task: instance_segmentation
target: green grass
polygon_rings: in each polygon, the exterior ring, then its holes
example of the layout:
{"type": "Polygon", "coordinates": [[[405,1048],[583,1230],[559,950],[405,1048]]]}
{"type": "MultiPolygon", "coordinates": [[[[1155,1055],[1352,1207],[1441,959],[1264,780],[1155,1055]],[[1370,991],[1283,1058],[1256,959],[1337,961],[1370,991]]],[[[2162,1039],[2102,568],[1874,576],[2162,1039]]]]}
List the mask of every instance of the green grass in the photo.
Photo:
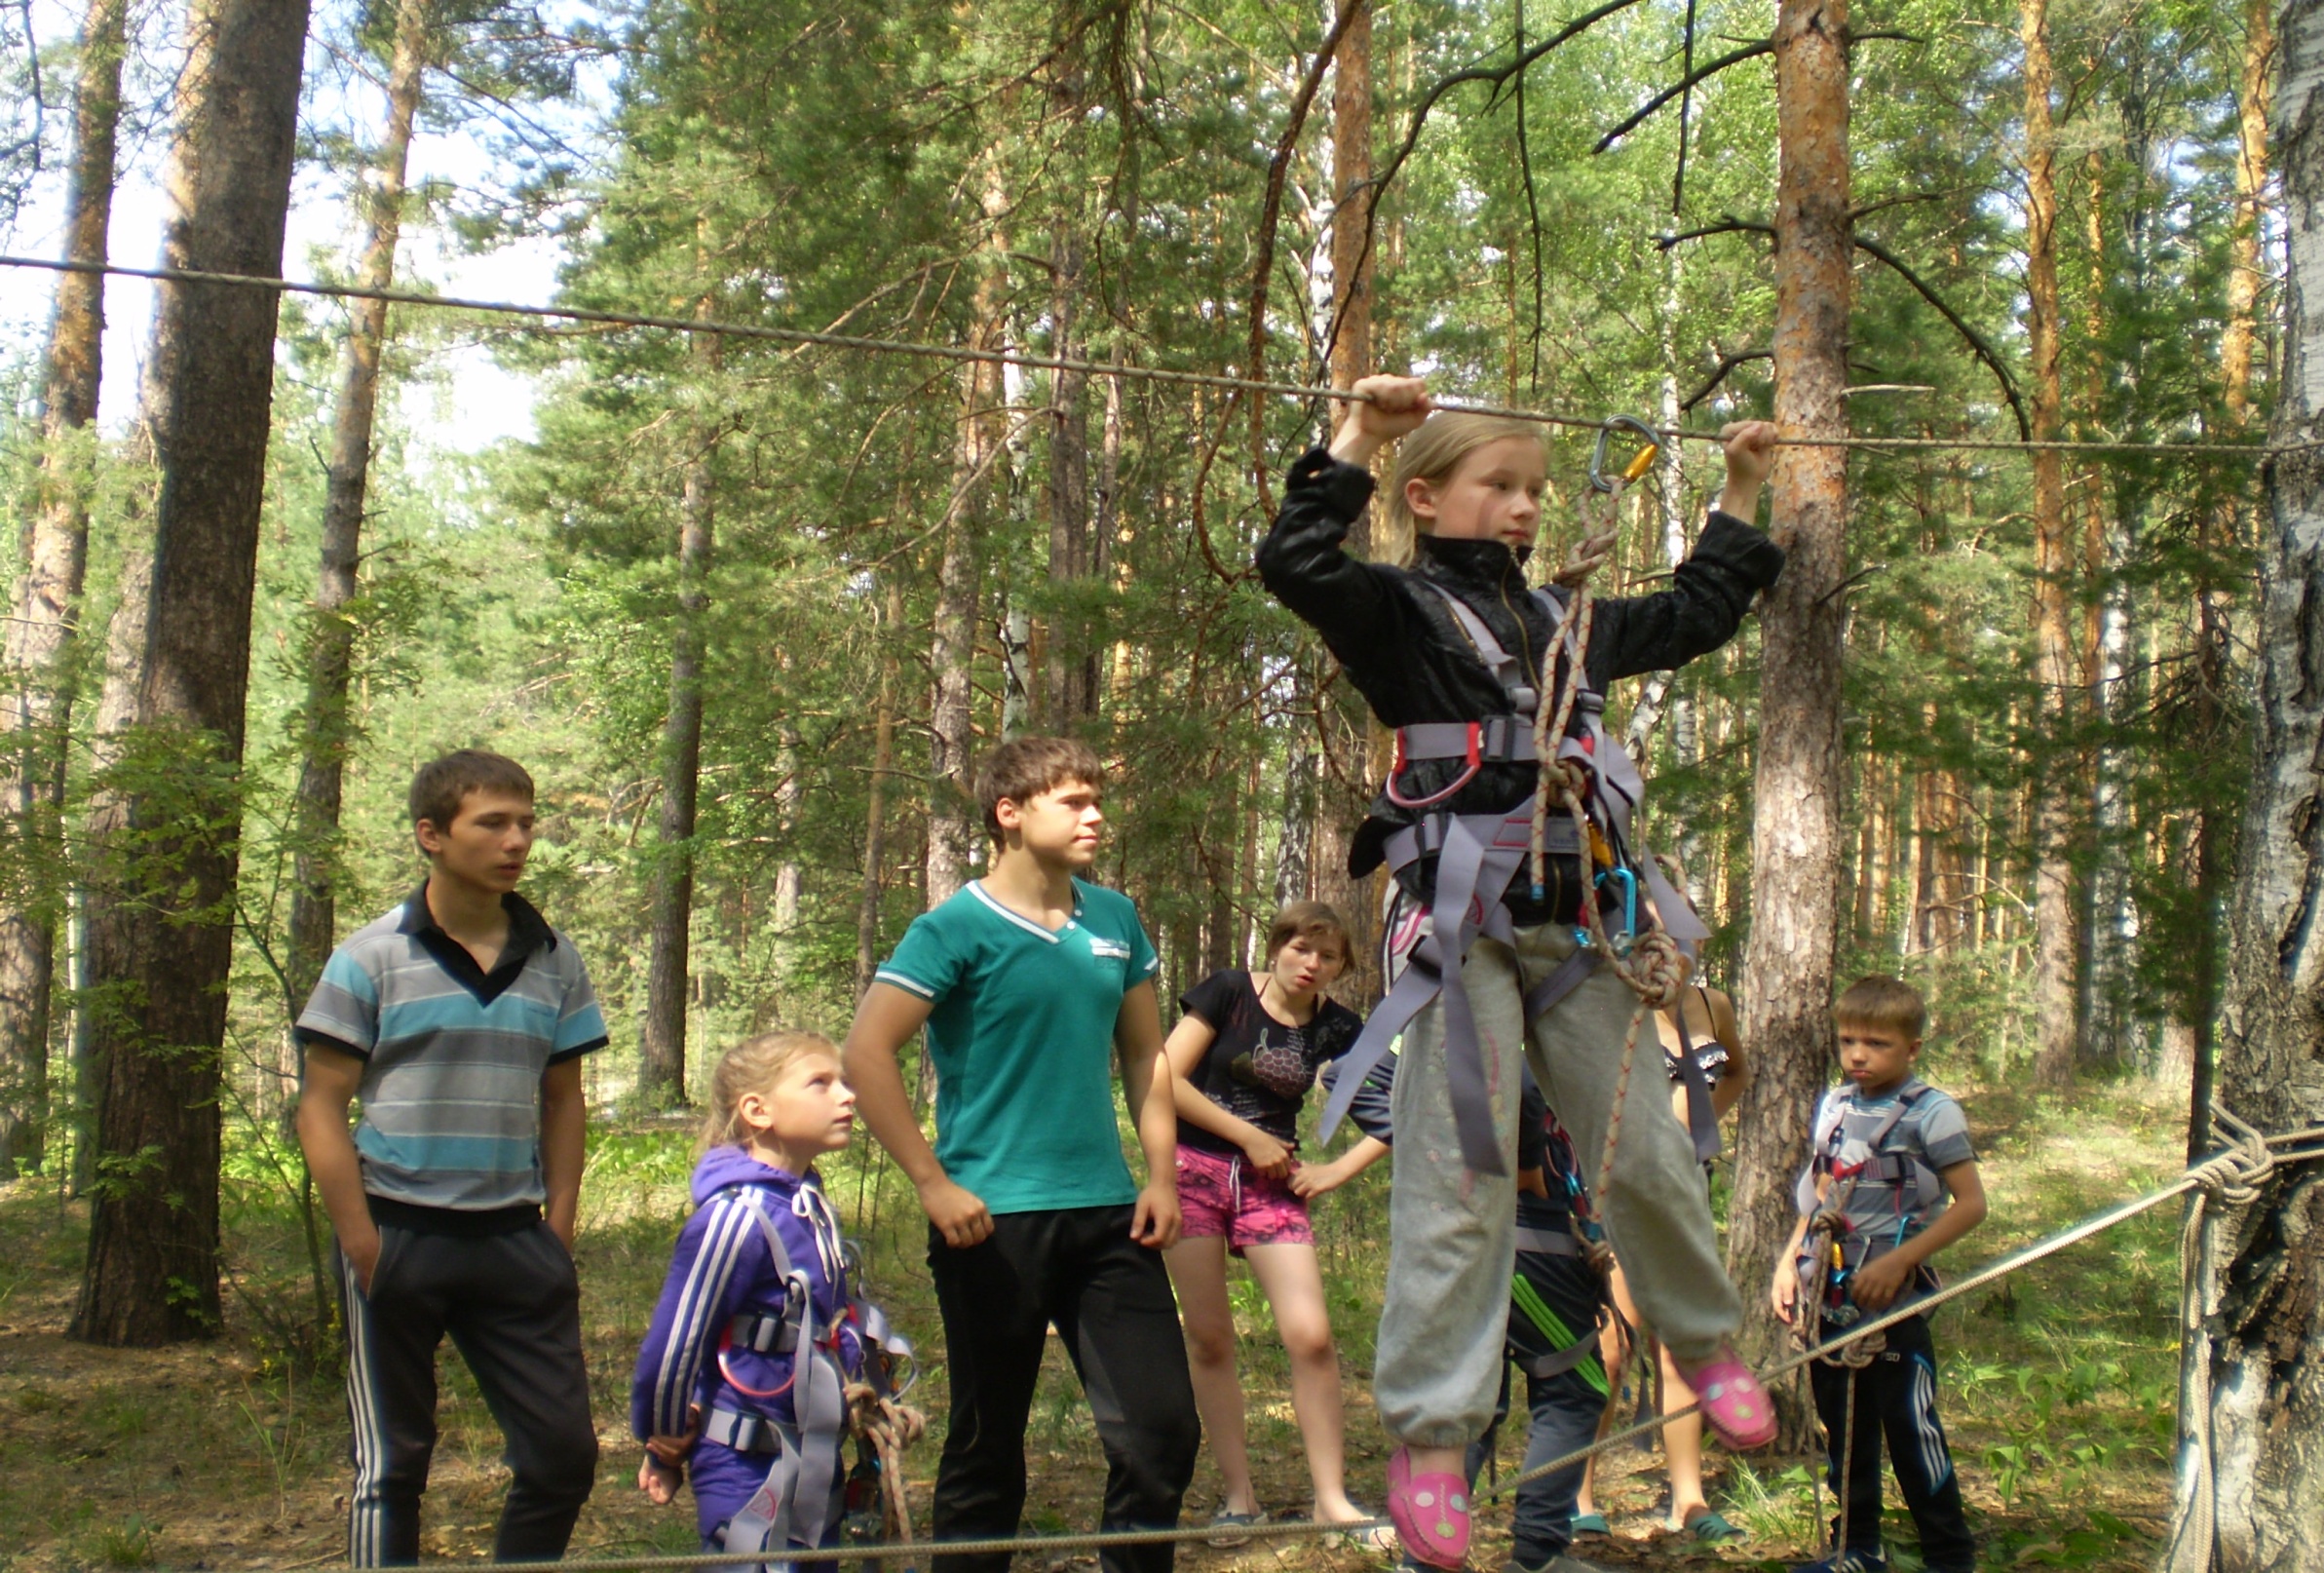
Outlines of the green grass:
{"type": "MultiPolygon", "coordinates": [[[[0,1189],[0,1568],[16,1573],[139,1567],[281,1567],[333,1559],[340,1546],[347,1435],[329,1327],[317,1328],[299,1210],[269,1166],[243,1154],[229,1182],[230,1296],[226,1334],[213,1343],[157,1351],[96,1351],[63,1341],[80,1267],[85,1215],[40,1180],[0,1189]]],[[[1946,1310],[1937,1320],[1942,1409],[1991,1566],[2144,1567],[2166,1516],[2177,1339],[2175,1213],[2164,1208],[1946,1310]]],[[[629,1371],[668,1259],[693,1160],[692,1132],[674,1121],[593,1131],[579,1245],[587,1349],[605,1457],[575,1554],[690,1550],[691,1508],[652,1509],[635,1489],[626,1418],[629,1371]]],[[[1994,1216],[1944,1264],[1956,1275],[2177,1171],[2178,1115],[2143,1085],[2086,1085],[2062,1101],[1968,1083],[1941,1067],[1936,1078],[1962,1095],[1979,1139],[1994,1216]]],[[[1662,1536],[1649,1516],[1659,1489],[1658,1460],[1625,1446],[1609,1455],[1599,1500],[1616,1515],[1618,1540],[1581,1548],[1594,1560],[1774,1565],[1814,1553],[1817,1531],[1804,1460],[1713,1458],[1713,1501],[1751,1537],[1716,1552],[1662,1536]]],[[[1386,1447],[1364,1387],[1386,1256],[1386,1165],[1318,1208],[1318,1242],[1349,1381],[1350,1483],[1359,1499],[1377,1504],[1386,1447]]],[[[867,1252],[875,1292],[920,1343],[930,1366],[913,1400],[939,1417],[946,1403],[940,1331],[925,1263],[925,1228],[908,1185],[866,1145],[827,1165],[826,1187],[867,1252]]],[[[474,1556],[487,1548],[504,1482],[499,1435],[464,1368],[448,1352],[442,1363],[442,1424],[423,1547],[429,1556],[474,1556]]],[[[1027,1523],[1037,1532],[1086,1528],[1096,1518],[1103,1473],[1086,1407],[1062,1352],[1052,1348],[1033,1408],[1027,1523]]],[[[1286,1398],[1287,1369],[1262,1298],[1240,1278],[1235,1290],[1253,1455],[1267,1506],[1304,1512],[1308,1483],[1286,1398]]],[[[1186,1554],[1191,1567],[1280,1561],[1315,1571],[1369,1566],[1363,1553],[1293,1544],[1186,1554]]],[[[1218,1484],[1206,1456],[1187,1504],[1192,1519],[1207,1518],[1218,1484]]],[[[1505,1515],[1489,1509],[1480,1520],[1479,1565],[1499,1560],[1505,1515]]],[[[933,1443],[913,1454],[910,1473],[924,1524],[933,1443]]],[[[1505,1469],[1522,1452],[1522,1426],[1504,1431],[1505,1469]]],[[[1910,1551],[1910,1524],[1891,1515],[1891,1542],[1910,1551]]]]}

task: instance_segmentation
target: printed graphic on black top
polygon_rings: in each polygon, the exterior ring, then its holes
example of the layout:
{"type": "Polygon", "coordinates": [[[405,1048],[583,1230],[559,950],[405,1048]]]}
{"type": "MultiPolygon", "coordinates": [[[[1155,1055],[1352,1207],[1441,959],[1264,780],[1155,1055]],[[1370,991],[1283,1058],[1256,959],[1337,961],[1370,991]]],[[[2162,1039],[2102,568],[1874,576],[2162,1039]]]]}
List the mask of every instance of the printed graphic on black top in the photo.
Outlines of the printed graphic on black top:
{"type": "MultiPolygon", "coordinates": [[[[1237,969],[1215,973],[1181,997],[1181,1009],[1210,1024],[1217,1036],[1191,1075],[1192,1084],[1220,1107],[1288,1144],[1295,1144],[1299,1110],[1322,1064],[1346,1055],[1361,1032],[1361,1017],[1346,1007],[1325,999],[1308,1023],[1291,1026],[1274,1018],[1261,1004],[1250,973],[1237,969]]],[[[1236,1143],[1180,1121],[1178,1138],[1182,1144],[1216,1153],[1239,1152],[1236,1143]]]]}

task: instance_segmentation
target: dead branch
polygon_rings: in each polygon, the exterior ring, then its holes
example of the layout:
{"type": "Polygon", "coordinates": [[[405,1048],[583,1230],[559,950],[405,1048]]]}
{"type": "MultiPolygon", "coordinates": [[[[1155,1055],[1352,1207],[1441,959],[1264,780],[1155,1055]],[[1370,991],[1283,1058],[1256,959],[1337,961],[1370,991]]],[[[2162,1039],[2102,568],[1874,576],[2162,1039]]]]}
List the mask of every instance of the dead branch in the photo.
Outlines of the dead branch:
{"type": "MultiPolygon", "coordinates": [[[[1249,334],[1245,374],[1255,378],[1264,376],[1267,330],[1266,311],[1283,191],[1289,166],[1317,90],[1343,37],[1369,0],[1349,0],[1320,43],[1291,103],[1285,126],[1270,161],[1255,249],[1248,308],[1249,334]]],[[[1248,407],[1252,460],[1263,512],[1273,515],[1264,434],[1264,403],[1254,398],[1248,407]]]]}
{"type": "MultiPolygon", "coordinates": [[[[2032,441],[2031,425],[2013,379],[1992,344],[1962,318],[1959,312],[1898,256],[1883,245],[1859,234],[1850,236],[1855,247],[1892,270],[1948,322],[1998,380],[2015,420],[2021,441],[2032,441]]],[[[1685,241],[1731,233],[1751,233],[1775,238],[1774,226],[1766,222],[1743,220],[1727,214],[1717,223],[1657,238],[1657,249],[1666,250],[1685,241]]]]}

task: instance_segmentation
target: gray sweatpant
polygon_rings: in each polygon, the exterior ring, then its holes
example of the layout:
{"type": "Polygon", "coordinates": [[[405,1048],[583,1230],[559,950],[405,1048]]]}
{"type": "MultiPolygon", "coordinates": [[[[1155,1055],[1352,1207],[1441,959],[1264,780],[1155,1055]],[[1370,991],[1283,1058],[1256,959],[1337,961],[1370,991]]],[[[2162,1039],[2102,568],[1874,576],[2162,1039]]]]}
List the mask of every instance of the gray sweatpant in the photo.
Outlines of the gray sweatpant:
{"type": "MultiPolygon", "coordinates": [[[[1575,1145],[1585,1178],[1595,1183],[1634,995],[1608,968],[1596,969],[1528,1032],[1522,995],[1574,952],[1576,940],[1570,924],[1518,929],[1515,948],[1480,936],[1463,968],[1494,1100],[1507,1176],[1465,1170],[1446,1083],[1441,999],[1425,1006],[1406,1029],[1394,1080],[1391,1257],[1374,1371],[1375,1399],[1386,1430],[1400,1441],[1421,1446],[1464,1446],[1483,1433],[1497,1405],[1514,1249],[1514,1159],[1523,1054],[1575,1145]]],[[[1672,1111],[1658,1042],[1651,1020],[1642,1026],[1611,1184],[1598,1209],[1642,1318],[1682,1362],[1706,1359],[1740,1325],[1741,1302],[1725,1271],[1692,1141],[1672,1111]]]]}

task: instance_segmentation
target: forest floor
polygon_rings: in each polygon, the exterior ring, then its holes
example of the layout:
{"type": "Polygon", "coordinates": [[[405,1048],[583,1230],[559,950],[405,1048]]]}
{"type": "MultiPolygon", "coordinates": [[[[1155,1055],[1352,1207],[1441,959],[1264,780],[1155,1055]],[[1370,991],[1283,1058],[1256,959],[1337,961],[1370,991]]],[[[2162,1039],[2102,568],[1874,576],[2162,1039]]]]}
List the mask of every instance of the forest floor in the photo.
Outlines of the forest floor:
{"type": "MultiPolygon", "coordinates": [[[[262,1152],[231,1168],[227,1212],[233,1281],[225,1324],[214,1341],[155,1351],[104,1351],[65,1340],[84,1246],[86,1210],[44,1180],[0,1187],[0,1568],[10,1572],[323,1567],[340,1560],[347,1470],[344,1401],[316,1325],[298,1218],[262,1152]]],[[[1990,1566],[2146,1567],[2165,1524],[2175,1392],[2176,1213],[2166,1207],[1940,1314],[1941,1405],[1990,1566]]],[[[692,1152],[687,1132],[667,1125],[595,1129],[578,1251],[602,1465],[572,1548],[576,1556],[694,1550],[691,1508],[652,1509],[633,1486],[636,1454],[625,1432],[629,1371],[667,1262],[692,1152]]],[[[2064,1101],[1949,1079],[1969,1110],[1995,1209],[1990,1223],[1951,1254],[1955,1274],[2156,1183],[2179,1169],[2181,1106],[2141,1083],[2085,1087],[2064,1101]]],[[[1573,1549],[1610,1566],[1778,1567],[1814,1554],[1816,1537],[1805,1459],[1713,1457],[1712,1498],[1750,1537],[1713,1551],[1660,1528],[1658,1458],[1624,1446],[1607,1456],[1597,1494],[1616,1533],[1573,1549]]],[[[1359,1500],[1377,1503],[1387,1447],[1365,1391],[1385,1238],[1386,1166],[1323,1206],[1318,1227],[1349,1380],[1351,1483],[1359,1500]]],[[[875,1290],[933,1359],[916,1401],[942,1415],[941,1341],[908,1193],[870,1154],[848,1154],[826,1178],[870,1249],[875,1290]]],[[[483,1558],[505,1480],[496,1430],[459,1362],[448,1355],[424,1549],[430,1558],[483,1558]]],[[[1101,1480],[1087,1414],[1063,1356],[1054,1352],[1033,1413],[1028,1530],[1056,1533],[1094,1525],[1101,1480]]],[[[1237,1292],[1253,1449],[1267,1505],[1304,1511],[1308,1488],[1265,1302],[1244,1280],[1237,1292]]],[[[1378,1565],[1370,1554],[1305,1542],[1255,1543],[1230,1552],[1195,1545],[1183,1560],[1203,1573],[1339,1573],[1378,1565]]],[[[1473,1566],[1494,1568],[1505,1554],[1505,1512],[1484,1511],[1473,1566]]],[[[1187,1503],[1189,1523],[1208,1518],[1218,1481],[1206,1455],[1187,1503]]],[[[1888,1534],[1900,1573],[1915,1573],[1910,1522],[1892,1507],[1888,1534]]],[[[933,1446],[911,1456],[913,1497],[924,1515],[933,1446]]],[[[1025,1573],[1064,1573],[1094,1558],[1027,1558],[1025,1573]]],[[[1522,1424],[1503,1433],[1504,1468],[1522,1453],[1522,1424]]]]}

